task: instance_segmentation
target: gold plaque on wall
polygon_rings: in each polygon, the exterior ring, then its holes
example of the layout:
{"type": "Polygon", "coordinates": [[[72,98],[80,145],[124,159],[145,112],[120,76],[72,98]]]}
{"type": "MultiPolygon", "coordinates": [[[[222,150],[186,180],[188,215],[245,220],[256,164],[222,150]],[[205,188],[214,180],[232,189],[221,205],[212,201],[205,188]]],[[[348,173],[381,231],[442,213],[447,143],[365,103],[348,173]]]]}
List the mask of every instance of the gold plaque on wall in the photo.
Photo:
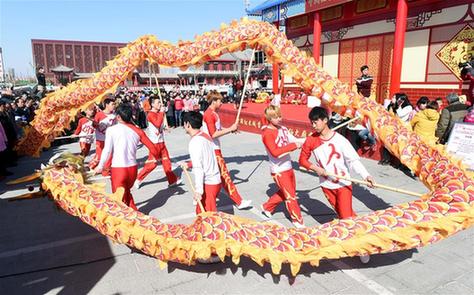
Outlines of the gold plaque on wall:
{"type": "Polygon", "coordinates": [[[330,8],[323,10],[320,12],[321,16],[321,21],[323,22],[341,18],[342,16],[342,5],[341,5],[339,6],[338,6],[330,8]]]}
{"type": "Polygon", "coordinates": [[[308,15],[302,15],[304,16],[297,17],[290,19],[289,18],[288,24],[290,29],[296,29],[308,26],[308,15]]]}
{"type": "Polygon", "coordinates": [[[461,80],[460,74],[459,63],[469,61],[473,58],[474,54],[474,29],[469,25],[467,25],[462,29],[444,46],[436,54],[437,58],[459,79],[461,80]]]}
{"type": "Polygon", "coordinates": [[[356,6],[356,12],[359,13],[364,13],[370,11],[379,9],[384,8],[387,6],[387,0],[358,0],[356,6]]]}

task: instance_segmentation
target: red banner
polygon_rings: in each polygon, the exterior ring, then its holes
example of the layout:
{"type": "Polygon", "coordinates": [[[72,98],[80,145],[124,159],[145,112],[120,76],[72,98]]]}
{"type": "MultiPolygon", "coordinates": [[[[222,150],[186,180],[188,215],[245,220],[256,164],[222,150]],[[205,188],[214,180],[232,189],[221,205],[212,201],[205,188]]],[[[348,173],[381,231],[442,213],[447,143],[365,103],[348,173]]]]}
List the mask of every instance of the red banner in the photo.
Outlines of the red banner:
{"type": "Polygon", "coordinates": [[[314,11],[318,11],[335,6],[348,2],[353,1],[351,0],[306,0],[305,7],[305,11],[308,12],[314,11]]]}

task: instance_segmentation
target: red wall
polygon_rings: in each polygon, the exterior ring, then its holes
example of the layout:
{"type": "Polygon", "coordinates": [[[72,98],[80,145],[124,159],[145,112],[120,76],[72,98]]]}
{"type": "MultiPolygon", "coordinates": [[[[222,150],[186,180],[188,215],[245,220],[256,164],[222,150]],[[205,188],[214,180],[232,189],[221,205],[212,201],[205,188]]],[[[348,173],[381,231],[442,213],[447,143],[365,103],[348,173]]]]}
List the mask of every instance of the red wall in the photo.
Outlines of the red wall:
{"type": "MultiPolygon", "coordinates": [[[[261,126],[262,112],[248,112],[242,111],[239,123],[239,130],[242,131],[249,132],[257,134],[261,134],[261,126]]],[[[287,127],[291,133],[297,137],[305,137],[312,133],[312,129],[308,121],[303,119],[299,120],[291,119],[283,119],[283,125],[287,127]]],[[[227,103],[219,110],[219,114],[223,127],[227,127],[235,122],[237,110],[232,109],[227,103]]],[[[357,151],[360,156],[376,160],[380,160],[381,152],[381,145],[378,141],[377,146],[377,151],[370,151],[372,150],[364,151],[362,148],[357,151]]],[[[301,116],[301,118],[307,118],[308,109],[303,106],[300,106],[302,109],[301,113],[305,113],[305,116],[301,116]]]]}

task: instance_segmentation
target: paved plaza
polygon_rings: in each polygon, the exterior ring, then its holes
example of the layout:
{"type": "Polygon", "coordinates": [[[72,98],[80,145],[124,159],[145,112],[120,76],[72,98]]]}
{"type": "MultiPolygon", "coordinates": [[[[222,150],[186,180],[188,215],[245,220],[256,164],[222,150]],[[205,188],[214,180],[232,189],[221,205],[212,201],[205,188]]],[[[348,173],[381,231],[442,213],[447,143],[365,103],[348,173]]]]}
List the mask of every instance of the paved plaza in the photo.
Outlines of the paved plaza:
{"type": "MultiPolygon", "coordinates": [[[[131,251],[128,247],[116,244],[76,218],[56,208],[54,203],[46,199],[39,199],[11,202],[5,200],[27,191],[26,185],[6,186],[5,181],[0,184],[0,294],[192,294],[386,294],[474,294],[474,229],[468,229],[438,243],[423,248],[381,255],[373,255],[370,262],[364,265],[356,258],[322,261],[319,267],[304,265],[296,278],[291,277],[288,265],[283,266],[282,275],[273,275],[269,264],[262,267],[244,257],[236,267],[229,258],[221,264],[189,266],[171,263],[161,271],[155,258],[131,251]]],[[[267,157],[259,135],[247,133],[225,136],[222,140],[223,153],[237,188],[244,197],[253,200],[254,208],[249,210],[237,210],[226,195],[221,194],[218,204],[219,210],[264,222],[259,207],[277,189],[270,176],[267,157]]],[[[191,223],[195,215],[188,184],[169,190],[161,165],[147,177],[139,190],[133,189],[135,200],[141,212],[152,215],[167,223],[191,223]]],[[[334,219],[334,212],[324,197],[316,176],[296,169],[297,192],[306,226],[316,226],[334,219]]],[[[387,208],[399,203],[410,201],[413,197],[377,189],[369,189],[355,185],[354,190],[354,209],[359,215],[387,208]]],[[[377,182],[418,192],[427,191],[422,183],[391,167],[379,166],[376,161],[363,159],[364,164],[377,182]]],[[[17,178],[29,174],[56,151],[79,152],[77,142],[56,147],[43,153],[41,158],[21,158],[17,166],[11,169],[17,178]]],[[[167,145],[175,168],[177,162],[187,159],[187,145],[189,138],[182,129],[175,129],[166,135],[167,145]]],[[[272,221],[291,226],[285,209],[281,204],[272,221]]],[[[147,149],[141,148],[137,156],[141,164],[146,160],[147,149]]],[[[292,156],[295,167],[299,152],[293,152],[292,156]]]]}

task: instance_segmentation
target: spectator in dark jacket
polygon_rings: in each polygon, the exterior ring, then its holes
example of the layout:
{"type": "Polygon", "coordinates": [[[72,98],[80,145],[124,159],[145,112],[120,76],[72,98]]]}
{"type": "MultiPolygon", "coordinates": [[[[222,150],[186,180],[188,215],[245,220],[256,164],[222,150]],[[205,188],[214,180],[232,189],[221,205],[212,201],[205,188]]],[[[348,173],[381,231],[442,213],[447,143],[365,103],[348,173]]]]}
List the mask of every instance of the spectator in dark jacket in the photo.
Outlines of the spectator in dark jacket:
{"type": "Polygon", "coordinates": [[[468,106],[459,102],[459,96],[455,93],[451,93],[447,95],[448,106],[443,109],[436,129],[435,136],[438,137],[441,144],[445,144],[449,138],[450,133],[456,122],[462,122],[468,111],[468,106]]]}
{"type": "Polygon", "coordinates": [[[360,70],[361,70],[362,76],[356,80],[357,92],[365,97],[370,97],[371,93],[371,86],[373,82],[373,77],[369,75],[369,68],[367,65],[363,65],[365,66],[362,66],[360,70]]]}
{"type": "Polygon", "coordinates": [[[174,107],[175,102],[173,98],[169,95],[168,96],[166,100],[166,115],[169,127],[176,127],[175,115],[175,105],[174,107]]]}
{"type": "Polygon", "coordinates": [[[29,111],[26,105],[24,100],[21,98],[20,98],[16,100],[16,104],[17,108],[15,110],[15,121],[23,123],[26,123],[29,117],[29,111]]]}
{"type": "Polygon", "coordinates": [[[46,91],[46,80],[44,67],[39,67],[36,76],[38,81],[37,90],[38,91],[37,95],[40,99],[45,96],[44,95],[46,91]]]}

